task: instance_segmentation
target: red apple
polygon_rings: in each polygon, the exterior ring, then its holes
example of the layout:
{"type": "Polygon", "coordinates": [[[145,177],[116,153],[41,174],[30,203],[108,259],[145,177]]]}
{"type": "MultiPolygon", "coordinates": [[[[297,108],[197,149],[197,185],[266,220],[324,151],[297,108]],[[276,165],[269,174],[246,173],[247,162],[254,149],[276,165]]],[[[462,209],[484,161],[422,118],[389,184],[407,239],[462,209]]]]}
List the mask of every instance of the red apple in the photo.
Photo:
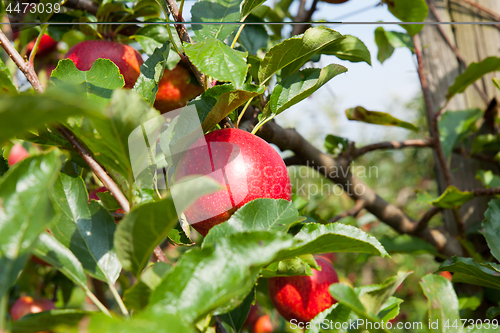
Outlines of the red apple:
{"type": "Polygon", "coordinates": [[[56,308],[53,302],[47,299],[39,298],[41,299],[34,299],[28,296],[22,296],[14,303],[10,310],[10,313],[13,320],[16,321],[25,315],[32,313],[39,313],[39,312],[51,310],[56,308]]]}
{"type": "Polygon", "coordinates": [[[452,281],[452,274],[448,271],[442,271],[444,272],[439,272],[439,276],[440,274],[441,276],[446,278],[447,280],[452,281]]]}
{"type": "Polygon", "coordinates": [[[26,149],[20,144],[14,144],[14,145],[11,149],[8,158],[8,164],[11,166],[21,161],[30,156],[30,155],[26,149]]]}
{"type": "Polygon", "coordinates": [[[89,193],[89,197],[88,202],[90,203],[91,200],[94,200],[99,201],[100,199],[97,195],[97,193],[101,193],[106,192],[109,190],[105,187],[103,186],[98,188],[94,190],[93,190],[89,193]]]}
{"type": "Polygon", "coordinates": [[[286,319],[290,321],[295,318],[298,322],[310,322],[316,315],[332,306],[337,301],[329,294],[329,286],[339,281],[336,272],[329,262],[319,256],[316,260],[318,264],[323,269],[320,271],[313,269],[313,276],[307,276],[277,277],[269,279],[268,284],[270,297],[274,305],[280,314],[286,319]]]}
{"type": "Polygon", "coordinates": [[[253,327],[253,333],[268,333],[273,332],[273,328],[269,315],[263,315],[256,321],[253,327]]]}
{"type": "Polygon", "coordinates": [[[249,311],[249,313],[243,325],[243,327],[253,327],[255,323],[259,318],[259,308],[257,304],[253,304],[255,305],[252,305],[249,311]]]}
{"type": "Polygon", "coordinates": [[[321,257],[325,259],[331,263],[332,264],[334,264],[336,261],[336,254],[334,253],[321,253],[323,254],[318,254],[317,257],[321,257]]]}
{"type": "Polygon", "coordinates": [[[239,208],[245,204],[257,198],[266,198],[291,200],[291,182],[285,165],[279,154],[266,142],[260,138],[245,131],[237,129],[221,129],[210,133],[195,142],[186,152],[179,163],[177,169],[177,180],[190,175],[206,175],[216,180],[225,188],[214,193],[200,198],[190,207],[185,212],[188,222],[201,234],[205,236],[212,227],[225,221],[239,208]]]}
{"type": "MultiPolygon", "coordinates": [[[[42,57],[47,55],[54,51],[57,47],[57,42],[53,38],[46,34],[44,34],[41,38],[36,55],[38,57],[42,57]]],[[[26,45],[27,49],[27,54],[30,55],[34,47],[36,40],[37,39],[35,39],[31,41],[26,45]]]]}
{"type": "Polygon", "coordinates": [[[154,105],[162,114],[184,106],[186,105],[188,101],[203,93],[203,87],[200,86],[194,77],[192,77],[188,69],[187,69],[180,63],[171,70],[166,69],[159,83],[156,99],[154,105]]]}
{"type": "Polygon", "coordinates": [[[124,77],[125,83],[125,88],[132,88],[140,74],[140,67],[143,62],[143,60],[139,52],[130,46],[111,41],[95,40],[90,40],[88,41],[84,41],[73,46],[66,55],[66,58],[71,59],[79,70],[84,71],[90,70],[95,60],[101,58],[108,59],[115,63],[124,77]]]}

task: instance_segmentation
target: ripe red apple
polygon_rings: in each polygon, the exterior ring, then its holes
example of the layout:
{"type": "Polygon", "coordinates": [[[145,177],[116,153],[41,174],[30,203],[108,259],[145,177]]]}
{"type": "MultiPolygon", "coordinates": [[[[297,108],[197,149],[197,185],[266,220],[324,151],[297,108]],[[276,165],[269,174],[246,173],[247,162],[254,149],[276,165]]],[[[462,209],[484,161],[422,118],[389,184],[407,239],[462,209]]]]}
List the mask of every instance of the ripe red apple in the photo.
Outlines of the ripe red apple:
{"type": "Polygon", "coordinates": [[[269,315],[264,315],[260,317],[259,317],[257,321],[255,323],[253,327],[253,333],[268,333],[273,332],[273,328],[269,315]]]}
{"type": "Polygon", "coordinates": [[[203,93],[203,88],[198,83],[195,78],[192,77],[188,69],[183,66],[182,62],[180,62],[171,70],[166,69],[159,83],[156,99],[154,105],[162,114],[184,106],[186,105],[188,101],[203,93]]]}
{"type": "Polygon", "coordinates": [[[259,198],[266,198],[291,200],[291,182],[285,165],[279,154],[266,142],[260,138],[245,131],[237,129],[222,129],[211,132],[195,142],[184,155],[178,165],[176,178],[177,180],[190,175],[206,175],[218,181],[225,189],[216,192],[205,196],[199,199],[190,207],[185,212],[188,222],[201,234],[205,236],[212,227],[225,221],[239,208],[250,201],[259,198]]]}
{"type": "MultiPolygon", "coordinates": [[[[53,38],[46,34],[44,34],[41,38],[36,55],[38,57],[42,57],[47,55],[54,51],[57,47],[57,42],[53,38]]],[[[35,39],[31,41],[26,45],[28,56],[32,51],[36,42],[36,39],[35,39]]]]}
{"type": "Polygon", "coordinates": [[[319,256],[316,260],[318,264],[323,269],[320,271],[313,269],[313,276],[307,276],[277,277],[269,279],[268,284],[270,297],[274,305],[280,314],[286,319],[290,321],[295,318],[298,322],[308,322],[321,312],[327,309],[337,302],[329,293],[329,286],[339,281],[336,272],[329,262],[319,256]]]}
{"type": "Polygon", "coordinates": [[[334,264],[336,261],[336,254],[334,253],[325,253],[316,255],[317,257],[321,257],[328,261],[332,264],[334,264]]]}
{"type": "Polygon", "coordinates": [[[47,299],[42,298],[38,299],[34,299],[28,296],[23,296],[16,300],[10,310],[11,317],[15,322],[25,315],[32,313],[39,313],[39,312],[51,310],[56,308],[53,302],[47,299]]]}
{"type": "Polygon", "coordinates": [[[81,42],[73,46],[66,54],[66,58],[71,59],[79,70],[84,71],[90,70],[95,60],[100,59],[98,58],[108,59],[115,63],[124,77],[125,83],[125,88],[132,88],[140,74],[140,67],[143,62],[143,60],[139,52],[130,46],[111,41],[95,40],[90,40],[81,42]]]}
{"type": "Polygon", "coordinates": [[[439,276],[440,274],[441,276],[446,278],[447,280],[452,281],[452,274],[448,271],[442,271],[444,272],[439,272],[439,276]]]}
{"type": "Polygon", "coordinates": [[[30,156],[30,155],[26,149],[20,144],[14,144],[9,153],[8,160],[8,164],[11,166],[21,161],[30,156]]]}

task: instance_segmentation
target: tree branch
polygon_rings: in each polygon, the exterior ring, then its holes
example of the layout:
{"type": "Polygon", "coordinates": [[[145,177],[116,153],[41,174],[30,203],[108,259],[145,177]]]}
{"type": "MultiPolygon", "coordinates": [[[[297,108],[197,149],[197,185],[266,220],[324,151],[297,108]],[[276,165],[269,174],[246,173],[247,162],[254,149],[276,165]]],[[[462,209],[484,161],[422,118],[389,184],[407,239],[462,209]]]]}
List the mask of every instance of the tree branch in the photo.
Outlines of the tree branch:
{"type": "Polygon", "coordinates": [[[426,229],[430,220],[437,214],[443,210],[442,208],[437,207],[433,207],[428,210],[417,222],[414,232],[414,234],[419,234],[426,229]]]}
{"type": "MultiPolygon", "coordinates": [[[[306,1],[301,0],[301,4],[297,13],[296,17],[294,18],[294,22],[307,22],[311,21],[312,16],[314,13],[317,7],[318,0],[313,0],[313,2],[311,5],[310,9],[306,11],[305,8],[305,3],[306,1]]],[[[299,25],[293,25],[293,27],[291,35],[292,36],[298,35],[303,33],[312,25],[307,25],[301,24],[299,25]]]]}
{"type": "Polygon", "coordinates": [[[219,318],[218,316],[215,316],[216,323],[215,328],[216,333],[228,333],[224,326],[223,326],[222,322],[219,318]]]}
{"type": "MultiPolygon", "coordinates": [[[[425,228],[417,234],[414,233],[417,223],[405,214],[402,210],[386,201],[360,179],[352,175],[348,158],[341,156],[335,159],[318,150],[293,129],[285,129],[278,125],[274,121],[270,121],[261,127],[257,134],[265,140],[278,146],[281,151],[292,150],[295,154],[294,160],[300,160],[300,164],[312,167],[342,188],[354,200],[364,202],[364,208],[375,216],[381,221],[387,224],[400,233],[413,234],[431,243],[438,251],[447,256],[462,255],[463,249],[458,241],[445,231],[434,229],[425,228]]],[[[241,129],[251,131],[258,121],[256,112],[246,112],[244,121],[240,125],[241,129]]]]}
{"type": "Polygon", "coordinates": [[[500,22],[500,14],[499,14],[492,10],[476,2],[474,2],[470,0],[459,0],[466,3],[489,15],[497,22],[500,22]]]}
{"type": "Polygon", "coordinates": [[[25,61],[10,42],[6,35],[0,29],[0,44],[5,51],[7,53],[30,83],[36,92],[40,93],[44,91],[43,87],[39,80],[37,75],[33,67],[29,62],[25,61]]]}
{"type": "Polygon", "coordinates": [[[353,159],[372,151],[379,150],[396,149],[400,149],[408,147],[433,147],[435,143],[431,140],[425,139],[409,139],[411,140],[399,141],[393,141],[383,142],[367,145],[356,149],[350,153],[353,159]]]}
{"type": "Polygon", "coordinates": [[[448,166],[440,140],[438,125],[436,117],[434,115],[434,106],[431,97],[426,76],[420,37],[418,34],[413,37],[413,41],[418,63],[417,71],[420,80],[424,98],[431,136],[433,140],[438,161],[439,164],[443,173],[446,185],[449,186],[452,184],[452,179],[451,172],[448,166]]]}
{"type": "Polygon", "coordinates": [[[357,200],[352,208],[338,215],[330,220],[329,222],[332,223],[336,222],[345,217],[349,216],[356,217],[361,211],[364,208],[365,204],[362,200],[357,200]]]}

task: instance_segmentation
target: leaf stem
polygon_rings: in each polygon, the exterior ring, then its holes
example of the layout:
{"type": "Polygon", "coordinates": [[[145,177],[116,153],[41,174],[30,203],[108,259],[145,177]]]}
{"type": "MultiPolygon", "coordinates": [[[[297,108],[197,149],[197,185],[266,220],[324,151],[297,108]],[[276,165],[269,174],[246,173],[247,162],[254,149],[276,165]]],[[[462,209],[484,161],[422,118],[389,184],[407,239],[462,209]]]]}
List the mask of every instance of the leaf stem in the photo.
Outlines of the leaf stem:
{"type": "Polygon", "coordinates": [[[0,300],[0,332],[3,332],[5,329],[7,308],[8,298],[8,293],[5,293],[0,300]]]}
{"type": "Polygon", "coordinates": [[[256,134],[259,129],[265,124],[271,120],[274,119],[275,115],[271,115],[269,118],[265,118],[263,121],[259,121],[255,126],[251,133],[252,134],[256,134]]]}
{"type": "Polygon", "coordinates": [[[230,47],[232,49],[234,48],[237,41],[239,37],[242,32],[242,31],[245,26],[245,24],[242,24],[238,30],[234,39],[230,47]]]}
{"type": "Polygon", "coordinates": [[[128,317],[129,315],[129,313],[120,296],[117,290],[114,285],[114,284],[109,283],[109,287],[115,299],[119,306],[121,311],[124,315],[128,317]]]}
{"type": "Polygon", "coordinates": [[[184,3],[185,0],[181,0],[181,3],[179,7],[178,17],[177,21],[179,21],[183,20],[183,14],[182,16],[183,11],[184,3]]]}
{"type": "Polygon", "coordinates": [[[245,105],[243,109],[238,117],[237,121],[236,128],[239,128],[239,125],[242,118],[245,112],[252,101],[254,97],[250,98],[248,102],[245,105]]]}
{"type": "Polygon", "coordinates": [[[101,311],[102,312],[108,316],[111,317],[111,315],[109,311],[99,300],[90,290],[86,290],[86,294],[89,298],[101,311]]]}
{"type": "Polygon", "coordinates": [[[33,67],[34,61],[34,59],[38,50],[39,45],[43,36],[44,36],[46,29],[47,31],[48,25],[49,24],[43,24],[40,32],[37,38],[33,48],[30,54],[29,59],[29,66],[33,67]]]}

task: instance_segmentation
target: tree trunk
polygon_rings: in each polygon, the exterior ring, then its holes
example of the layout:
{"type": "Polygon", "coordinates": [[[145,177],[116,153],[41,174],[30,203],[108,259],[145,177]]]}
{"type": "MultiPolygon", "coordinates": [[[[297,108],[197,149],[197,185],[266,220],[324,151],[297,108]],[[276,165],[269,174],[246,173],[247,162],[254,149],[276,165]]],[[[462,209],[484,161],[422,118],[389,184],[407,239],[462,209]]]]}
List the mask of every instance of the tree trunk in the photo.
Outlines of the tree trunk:
{"type": "MultiPolygon", "coordinates": [[[[448,89],[453,83],[456,77],[463,72],[464,68],[451,48],[443,37],[437,26],[433,25],[426,25],[421,33],[425,66],[435,111],[445,104],[448,89]]],[[[491,25],[457,24],[455,25],[441,25],[451,42],[456,46],[467,65],[473,62],[478,62],[490,56],[500,56],[500,30],[491,25]]],[[[426,0],[435,6],[440,22],[472,22],[491,21],[488,15],[461,0],[426,0]]],[[[459,155],[453,154],[451,161],[453,184],[461,190],[466,190],[481,187],[481,183],[475,178],[476,171],[493,169],[496,174],[498,165],[492,165],[459,155]]],[[[448,112],[477,108],[484,110],[488,107],[472,84],[465,92],[454,97],[450,102],[447,108],[448,112]]],[[[475,226],[483,220],[489,198],[475,198],[461,207],[460,213],[466,229],[475,226]]],[[[499,73],[492,73],[477,82],[479,86],[487,95],[489,100],[500,97],[500,90],[493,86],[492,77],[500,77],[499,73]]],[[[454,235],[459,235],[456,219],[452,211],[447,210],[444,214],[446,228],[454,235]]],[[[500,14],[500,0],[474,0],[480,4],[500,14]]],[[[443,192],[446,187],[442,173],[438,170],[437,177],[440,192],[443,192]]],[[[483,123],[479,132],[484,133],[491,129],[492,124],[483,123]]],[[[430,11],[427,21],[439,21],[430,11]]]]}

